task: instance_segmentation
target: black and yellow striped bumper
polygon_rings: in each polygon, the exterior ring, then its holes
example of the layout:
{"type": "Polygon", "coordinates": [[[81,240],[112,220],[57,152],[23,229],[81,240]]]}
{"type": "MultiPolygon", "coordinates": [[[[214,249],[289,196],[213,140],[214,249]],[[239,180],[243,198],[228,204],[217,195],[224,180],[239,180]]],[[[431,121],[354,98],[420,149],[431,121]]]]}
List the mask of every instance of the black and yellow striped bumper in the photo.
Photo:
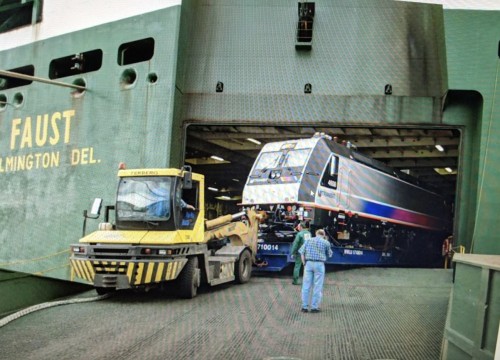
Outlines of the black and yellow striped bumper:
{"type": "Polygon", "coordinates": [[[164,260],[146,261],[110,261],[86,259],[80,259],[73,257],[70,260],[72,270],[75,276],[91,283],[97,286],[101,286],[103,284],[96,284],[97,279],[99,283],[102,276],[116,276],[121,278],[120,284],[119,288],[129,288],[176,279],[187,261],[186,258],[164,260]],[[125,276],[127,281],[122,281],[125,276]]]}

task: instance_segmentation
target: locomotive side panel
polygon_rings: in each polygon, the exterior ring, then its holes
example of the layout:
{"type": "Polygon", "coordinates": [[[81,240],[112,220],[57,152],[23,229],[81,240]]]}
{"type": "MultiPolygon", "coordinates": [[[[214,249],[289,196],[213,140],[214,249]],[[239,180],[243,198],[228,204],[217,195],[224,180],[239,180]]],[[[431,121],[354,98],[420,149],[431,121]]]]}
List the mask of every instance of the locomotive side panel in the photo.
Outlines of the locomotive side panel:
{"type": "Polygon", "coordinates": [[[340,175],[345,180],[340,180],[341,188],[340,192],[345,194],[342,210],[355,212],[361,215],[386,221],[436,230],[443,230],[447,228],[449,221],[447,216],[448,210],[442,197],[431,192],[399,179],[346,158],[341,158],[340,175]]]}

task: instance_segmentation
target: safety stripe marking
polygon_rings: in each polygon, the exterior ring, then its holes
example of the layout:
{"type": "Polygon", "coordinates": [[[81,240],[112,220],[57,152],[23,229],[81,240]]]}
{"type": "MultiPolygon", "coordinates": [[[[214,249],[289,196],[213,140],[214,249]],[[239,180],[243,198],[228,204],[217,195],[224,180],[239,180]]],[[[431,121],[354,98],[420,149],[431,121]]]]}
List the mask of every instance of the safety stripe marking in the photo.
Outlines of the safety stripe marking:
{"type": "Polygon", "coordinates": [[[77,263],[75,260],[70,260],[71,265],[73,269],[75,272],[76,276],[81,278],[82,277],[79,270],[77,263]]]}
{"type": "Polygon", "coordinates": [[[140,279],[140,284],[142,284],[146,283],[146,278],[147,272],[149,265],[148,263],[143,263],[143,268],[142,273],[140,279]]]}
{"type": "Polygon", "coordinates": [[[177,273],[179,262],[174,262],[173,264],[173,268],[171,278],[170,276],[169,280],[175,279],[177,277],[177,273]]]}
{"type": "Polygon", "coordinates": [[[163,279],[163,275],[164,271],[165,263],[158,263],[158,265],[156,271],[155,282],[159,282],[163,279]]]}
{"type": "Polygon", "coordinates": [[[141,283],[144,267],[144,263],[139,263],[135,264],[137,265],[135,273],[135,284],[137,285],[141,283]]]}
{"type": "Polygon", "coordinates": [[[170,279],[171,271],[172,271],[173,263],[168,263],[167,268],[167,270],[165,278],[166,280],[170,279]]]}
{"type": "Polygon", "coordinates": [[[87,278],[89,281],[93,281],[95,277],[95,272],[91,262],[87,261],[83,261],[82,264],[84,268],[85,273],[87,274],[87,278]]]}
{"type": "Polygon", "coordinates": [[[167,270],[170,268],[171,264],[172,263],[165,263],[165,265],[162,276],[162,280],[167,280],[168,278],[167,274],[167,270]]]}
{"type": "MultiPolygon", "coordinates": [[[[179,261],[165,262],[138,263],[130,262],[119,262],[80,260],[70,260],[76,275],[77,276],[90,282],[94,281],[96,271],[104,271],[112,273],[118,273],[126,275],[130,284],[136,285],[175,279],[182,268],[179,261]]],[[[232,269],[224,267],[223,272],[226,273],[232,269]]]]}
{"type": "Polygon", "coordinates": [[[75,272],[78,277],[88,281],[91,282],[93,281],[93,274],[91,263],[90,265],[87,261],[77,260],[72,260],[71,262],[72,266],[75,271],[75,272]]]}
{"type": "Polygon", "coordinates": [[[83,267],[84,263],[84,262],[79,261],[75,261],[75,268],[77,273],[79,277],[84,279],[88,281],[88,276],[85,272],[85,268],[83,267]]]}
{"type": "Polygon", "coordinates": [[[134,263],[129,263],[128,265],[127,272],[127,276],[129,283],[133,283],[134,265],[134,263]]]}
{"type": "Polygon", "coordinates": [[[154,263],[151,263],[147,264],[147,272],[145,278],[144,283],[150,283],[152,282],[153,272],[156,264],[154,263]]]}
{"type": "Polygon", "coordinates": [[[71,265],[77,277],[83,278],[82,277],[80,271],[80,269],[78,267],[78,263],[74,260],[70,260],[71,265]]]}

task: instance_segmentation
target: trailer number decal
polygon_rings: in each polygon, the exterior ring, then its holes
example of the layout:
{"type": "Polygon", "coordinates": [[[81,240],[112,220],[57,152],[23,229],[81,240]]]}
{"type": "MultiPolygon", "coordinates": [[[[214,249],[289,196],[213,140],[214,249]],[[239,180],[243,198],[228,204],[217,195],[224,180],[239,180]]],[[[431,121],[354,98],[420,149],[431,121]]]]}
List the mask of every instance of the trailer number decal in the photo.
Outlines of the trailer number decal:
{"type": "Polygon", "coordinates": [[[270,251],[274,251],[279,250],[279,246],[275,244],[260,244],[259,242],[258,246],[258,250],[270,251]]]}
{"type": "Polygon", "coordinates": [[[344,250],[344,255],[363,255],[363,251],[361,250],[345,249],[344,250]]]}

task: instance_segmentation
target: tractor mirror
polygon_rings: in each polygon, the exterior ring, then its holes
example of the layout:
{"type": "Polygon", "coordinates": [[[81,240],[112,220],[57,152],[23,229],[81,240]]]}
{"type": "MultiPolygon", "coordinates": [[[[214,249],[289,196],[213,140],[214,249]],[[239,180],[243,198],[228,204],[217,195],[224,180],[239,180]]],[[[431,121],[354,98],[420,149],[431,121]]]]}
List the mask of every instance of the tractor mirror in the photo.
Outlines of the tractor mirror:
{"type": "Polygon", "coordinates": [[[192,189],[192,173],[189,171],[185,171],[183,175],[183,184],[182,188],[185,189],[192,189]]]}
{"type": "Polygon", "coordinates": [[[101,209],[103,200],[102,198],[95,198],[90,211],[90,215],[93,216],[99,216],[100,214],[101,209]]]}

